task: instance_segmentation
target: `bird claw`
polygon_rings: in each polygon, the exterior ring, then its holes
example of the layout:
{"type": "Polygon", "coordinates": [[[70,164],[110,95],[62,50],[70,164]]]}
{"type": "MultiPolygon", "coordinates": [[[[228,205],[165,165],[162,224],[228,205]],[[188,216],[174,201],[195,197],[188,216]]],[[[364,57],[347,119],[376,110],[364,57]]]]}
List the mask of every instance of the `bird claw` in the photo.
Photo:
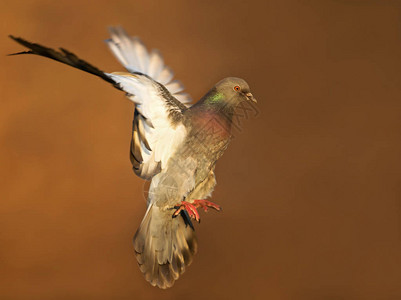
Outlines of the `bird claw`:
{"type": "Polygon", "coordinates": [[[203,208],[206,213],[210,207],[220,212],[222,209],[220,206],[210,201],[206,200],[202,199],[204,200],[194,200],[192,204],[186,201],[182,201],[179,205],[175,206],[176,210],[173,214],[173,218],[179,215],[182,210],[186,210],[190,218],[197,220],[195,221],[200,222],[200,216],[197,210],[197,208],[203,208]]]}
{"type": "Polygon", "coordinates": [[[210,201],[203,199],[201,200],[194,200],[193,204],[198,208],[199,207],[203,208],[206,213],[208,210],[208,208],[212,208],[218,211],[220,211],[223,209],[219,205],[210,201]]]}
{"type": "Polygon", "coordinates": [[[174,217],[178,216],[182,210],[186,210],[189,216],[194,219],[198,222],[200,222],[200,217],[198,212],[195,206],[192,204],[186,201],[182,201],[180,205],[174,206],[178,209],[174,212],[173,217],[174,217]]]}

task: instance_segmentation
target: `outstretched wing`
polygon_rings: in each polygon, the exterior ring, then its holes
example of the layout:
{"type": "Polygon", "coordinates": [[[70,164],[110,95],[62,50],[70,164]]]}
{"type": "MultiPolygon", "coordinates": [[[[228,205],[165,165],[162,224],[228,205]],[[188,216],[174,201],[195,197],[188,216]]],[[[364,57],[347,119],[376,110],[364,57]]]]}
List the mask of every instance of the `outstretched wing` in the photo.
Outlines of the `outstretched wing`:
{"type": "Polygon", "coordinates": [[[174,73],[169,67],[165,66],[162,56],[158,50],[154,49],[149,53],[145,46],[139,38],[129,36],[122,27],[109,27],[111,38],[105,41],[113,53],[123,66],[131,73],[141,73],[147,75],[156,81],[165,86],[168,91],[178,100],[185,104],[188,104],[192,101],[188,93],[183,92],[184,88],[183,84],[177,80],[173,80],[174,73]]]}
{"type": "Polygon", "coordinates": [[[105,41],[120,63],[132,74],[131,78],[127,73],[121,77],[110,77],[115,81],[121,83],[124,90],[133,95],[129,97],[136,105],[134,116],[130,158],[137,175],[148,180],[165,166],[169,156],[173,153],[174,149],[183,135],[183,126],[176,126],[173,130],[171,120],[175,124],[186,107],[191,101],[190,95],[183,92],[184,88],[181,82],[173,79],[173,71],[165,65],[160,52],[154,49],[149,53],[144,45],[138,37],[130,37],[122,27],[109,27],[111,38],[105,41]],[[135,78],[140,78],[145,88],[142,92],[126,90],[134,87],[135,78]],[[151,92],[150,86],[155,86],[162,95],[161,97],[151,92]],[[167,110],[171,117],[167,117],[167,110]],[[168,99],[162,101],[159,99],[168,99]]]}
{"type": "Polygon", "coordinates": [[[185,138],[187,133],[186,129],[182,121],[184,117],[183,112],[188,108],[172,96],[166,88],[146,75],[137,73],[132,74],[116,72],[116,73],[107,74],[112,80],[118,83],[121,89],[127,92],[127,96],[136,104],[133,123],[133,128],[130,157],[135,173],[142,178],[149,179],[167,166],[167,162],[185,138]]]}
{"type": "Polygon", "coordinates": [[[74,54],[62,48],[58,51],[38,44],[29,42],[21,38],[11,36],[9,37],[31,50],[17,53],[11,55],[26,54],[33,54],[46,57],[82,70],[97,76],[112,84],[117,88],[126,92],[129,98],[136,104],[133,128],[133,133],[131,145],[131,159],[135,173],[139,176],[145,179],[149,179],[154,175],[167,166],[167,162],[176,149],[184,139],[186,135],[186,131],[185,126],[181,123],[184,117],[182,112],[187,109],[185,105],[176,99],[163,85],[144,74],[136,73],[132,74],[128,73],[106,73],[93,66],[87,62],[79,58],[74,54]]]}

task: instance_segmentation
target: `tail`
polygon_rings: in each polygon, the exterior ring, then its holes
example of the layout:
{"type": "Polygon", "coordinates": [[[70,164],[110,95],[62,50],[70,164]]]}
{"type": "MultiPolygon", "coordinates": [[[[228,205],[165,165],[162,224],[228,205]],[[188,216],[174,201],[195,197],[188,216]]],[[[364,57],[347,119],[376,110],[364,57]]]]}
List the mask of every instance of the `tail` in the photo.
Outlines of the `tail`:
{"type": "Polygon", "coordinates": [[[187,215],[183,215],[173,218],[171,210],[164,210],[152,204],[150,204],[142,222],[134,237],[134,246],[139,266],[147,281],[154,286],[164,289],[171,287],[181,274],[185,272],[187,266],[191,264],[193,257],[197,251],[197,242],[193,227],[187,215]]]}
{"type": "Polygon", "coordinates": [[[9,37],[18,43],[30,49],[29,51],[26,51],[10,54],[10,56],[16,55],[27,54],[33,54],[49,58],[68,65],[86,72],[97,76],[110,83],[116,88],[121,89],[118,84],[118,83],[111,79],[106,73],[102,71],[85,61],[79,58],[74,54],[65,49],[61,48],[59,52],[55,50],[41,45],[36,43],[32,43],[21,38],[15,37],[9,34],[9,37]]]}

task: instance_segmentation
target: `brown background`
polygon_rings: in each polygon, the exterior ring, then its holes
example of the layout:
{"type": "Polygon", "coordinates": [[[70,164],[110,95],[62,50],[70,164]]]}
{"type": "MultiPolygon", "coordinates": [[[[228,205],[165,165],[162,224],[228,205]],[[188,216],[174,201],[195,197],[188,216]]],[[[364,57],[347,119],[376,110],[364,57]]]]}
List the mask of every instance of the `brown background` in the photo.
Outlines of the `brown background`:
{"type": "Polygon", "coordinates": [[[1,1],[0,142],[0,299],[389,299],[401,299],[401,141],[401,1],[338,0],[292,1],[40,1],[1,1]],[[43,58],[35,57],[4,57],[8,53],[24,49],[5,37],[10,33],[54,47],[63,46],[107,71],[123,70],[102,41],[107,38],[106,25],[122,24],[131,34],[141,36],[148,47],[157,47],[196,100],[216,82],[227,75],[246,78],[258,100],[259,115],[242,122],[240,131],[217,167],[218,184],[213,199],[224,207],[224,212],[203,214],[203,222],[197,228],[200,247],[194,263],[172,289],[164,291],[153,288],[142,278],[133,255],[132,237],[144,213],[143,182],[132,173],[128,155],[133,105],[119,92],[97,78],[43,58]]]}

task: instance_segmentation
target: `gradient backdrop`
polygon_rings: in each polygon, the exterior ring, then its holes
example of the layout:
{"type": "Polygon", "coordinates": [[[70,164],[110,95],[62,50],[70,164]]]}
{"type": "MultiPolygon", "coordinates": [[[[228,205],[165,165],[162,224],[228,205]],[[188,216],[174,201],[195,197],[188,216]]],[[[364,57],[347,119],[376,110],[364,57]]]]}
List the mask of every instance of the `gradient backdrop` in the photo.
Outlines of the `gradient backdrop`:
{"type": "Polygon", "coordinates": [[[28,1],[1,1],[1,21],[0,82],[1,94],[0,127],[0,299],[266,299],[401,299],[401,1],[380,0],[228,1],[28,1]],[[129,149],[133,105],[117,90],[95,77],[43,58],[31,56],[9,57],[4,55],[24,49],[6,37],[12,34],[53,47],[63,46],[107,72],[123,70],[102,41],[108,37],[106,26],[122,24],[133,35],[140,35],[148,47],[161,49],[167,63],[197,100],[220,79],[229,75],[247,79],[258,101],[258,116],[251,113],[242,119],[234,140],[217,166],[217,186],[213,200],[224,207],[223,213],[202,213],[202,223],[198,226],[199,252],[190,268],[172,289],[164,291],[151,287],[142,277],[133,254],[132,237],[145,212],[144,183],[131,172],[129,149]]]}

